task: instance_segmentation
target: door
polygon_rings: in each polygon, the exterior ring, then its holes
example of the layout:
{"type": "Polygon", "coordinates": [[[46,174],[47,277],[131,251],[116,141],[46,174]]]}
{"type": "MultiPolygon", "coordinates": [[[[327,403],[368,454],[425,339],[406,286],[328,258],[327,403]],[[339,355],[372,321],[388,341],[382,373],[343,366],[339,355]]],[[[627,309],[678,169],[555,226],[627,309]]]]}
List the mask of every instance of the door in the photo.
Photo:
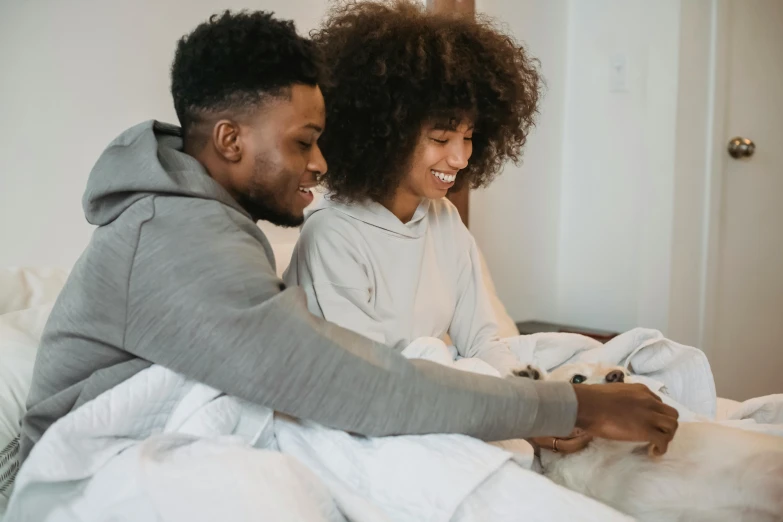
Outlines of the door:
{"type": "Polygon", "coordinates": [[[773,393],[783,393],[783,0],[732,0],[727,6],[726,64],[727,70],[725,129],[718,129],[725,137],[725,154],[715,266],[714,312],[711,331],[711,360],[719,396],[740,400],[773,393]],[[730,140],[737,137],[752,141],[756,150],[746,140],[734,148],[739,158],[733,158],[728,149],[730,140]]]}

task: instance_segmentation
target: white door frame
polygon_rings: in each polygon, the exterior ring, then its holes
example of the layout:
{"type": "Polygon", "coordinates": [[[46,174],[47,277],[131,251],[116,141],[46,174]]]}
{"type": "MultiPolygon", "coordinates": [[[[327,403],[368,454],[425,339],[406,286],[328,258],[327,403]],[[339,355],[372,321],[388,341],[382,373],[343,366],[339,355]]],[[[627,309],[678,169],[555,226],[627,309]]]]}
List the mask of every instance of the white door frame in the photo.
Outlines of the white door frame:
{"type": "Polygon", "coordinates": [[[727,154],[726,120],[729,71],[728,54],[730,34],[729,26],[730,0],[683,0],[681,4],[681,34],[676,153],[672,256],[669,317],[669,337],[684,343],[700,347],[709,355],[713,345],[711,335],[713,329],[717,291],[718,257],[723,196],[723,178],[727,154]]]}
{"type": "Polygon", "coordinates": [[[715,310],[718,294],[719,251],[721,238],[722,211],[725,198],[723,188],[726,163],[729,159],[726,147],[728,142],[726,117],[728,106],[730,66],[728,58],[731,36],[729,15],[731,10],[729,3],[736,0],[711,0],[713,10],[711,48],[712,84],[711,93],[712,101],[711,120],[708,126],[711,146],[706,155],[708,164],[704,174],[708,182],[705,228],[703,234],[704,252],[702,258],[702,284],[699,331],[700,345],[710,349],[714,346],[712,335],[714,331],[715,310]]]}

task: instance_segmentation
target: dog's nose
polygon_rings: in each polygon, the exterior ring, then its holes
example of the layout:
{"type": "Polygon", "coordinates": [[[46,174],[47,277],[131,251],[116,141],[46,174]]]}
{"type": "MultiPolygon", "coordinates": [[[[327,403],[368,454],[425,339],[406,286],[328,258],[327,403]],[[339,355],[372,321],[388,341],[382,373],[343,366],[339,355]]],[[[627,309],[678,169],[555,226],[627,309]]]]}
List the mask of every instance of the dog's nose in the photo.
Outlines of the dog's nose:
{"type": "Polygon", "coordinates": [[[613,383],[617,382],[621,383],[624,382],[625,373],[622,370],[613,370],[607,374],[605,378],[607,383],[613,383]]]}

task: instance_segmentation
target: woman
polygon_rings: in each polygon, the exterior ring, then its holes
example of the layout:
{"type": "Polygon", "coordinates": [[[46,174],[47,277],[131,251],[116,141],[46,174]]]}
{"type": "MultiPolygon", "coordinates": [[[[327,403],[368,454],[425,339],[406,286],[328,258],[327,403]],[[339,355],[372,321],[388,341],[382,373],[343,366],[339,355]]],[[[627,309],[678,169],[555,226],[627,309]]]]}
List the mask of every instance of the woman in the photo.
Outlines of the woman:
{"type": "Polygon", "coordinates": [[[446,196],[449,191],[486,186],[507,160],[518,160],[536,112],[540,84],[535,62],[511,38],[495,29],[488,21],[429,14],[418,4],[403,1],[387,4],[365,2],[337,7],[314,39],[322,51],[331,76],[323,89],[327,110],[327,127],[319,143],[330,167],[321,180],[331,193],[309,213],[285,280],[304,287],[312,313],[401,350],[417,337],[450,337],[460,356],[481,358],[505,376],[520,363],[497,334],[497,326],[482,278],[479,254],[474,240],[446,196]]]}
{"type": "MultiPolygon", "coordinates": [[[[481,358],[505,377],[521,364],[498,335],[495,319],[482,278],[477,245],[446,195],[465,186],[476,188],[488,185],[507,160],[518,160],[536,112],[540,82],[535,62],[509,37],[495,29],[488,21],[429,14],[418,3],[398,1],[391,3],[360,2],[337,7],[313,38],[322,51],[331,77],[322,87],[327,109],[325,132],[318,142],[330,167],[321,180],[330,193],[308,213],[284,280],[303,287],[312,313],[401,350],[418,337],[450,337],[461,356],[481,358]]],[[[461,504],[451,520],[518,520],[526,505],[541,494],[531,484],[531,473],[508,461],[461,504]]],[[[567,516],[570,507],[587,500],[560,488],[542,520],[558,520],[567,516]]],[[[539,438],[536,442],[566,453],[582,449],[590,440],[586,435],[567,439],[539,438]]],[[[592,501],[583,508],[593,516],[612,521],[619,514],[592,501]]]]}

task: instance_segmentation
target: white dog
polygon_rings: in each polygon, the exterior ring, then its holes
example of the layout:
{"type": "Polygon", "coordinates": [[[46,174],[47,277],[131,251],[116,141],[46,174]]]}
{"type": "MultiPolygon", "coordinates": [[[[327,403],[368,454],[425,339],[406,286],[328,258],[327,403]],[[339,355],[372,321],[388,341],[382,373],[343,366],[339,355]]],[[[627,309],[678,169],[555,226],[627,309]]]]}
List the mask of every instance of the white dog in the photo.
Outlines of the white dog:
{"type": "MultiPolygon", "coordinates": [[[[541,462],[545,475],[558,484],[591,497],[643,521],[668,522],[724,521],[783,522],[783,438],[704,422],[681,422],[666,454],[660,457],[650,456],[644,444],[617,442],[597,438],[585,449],[575,454],[564,455],[541,448],[541,462]]],[[[628,374],[623,368],[590,363],[567,364],[548,374],[532,366],[514,373],[522,377],[590,384],[624,381],[628,374]]]]}

